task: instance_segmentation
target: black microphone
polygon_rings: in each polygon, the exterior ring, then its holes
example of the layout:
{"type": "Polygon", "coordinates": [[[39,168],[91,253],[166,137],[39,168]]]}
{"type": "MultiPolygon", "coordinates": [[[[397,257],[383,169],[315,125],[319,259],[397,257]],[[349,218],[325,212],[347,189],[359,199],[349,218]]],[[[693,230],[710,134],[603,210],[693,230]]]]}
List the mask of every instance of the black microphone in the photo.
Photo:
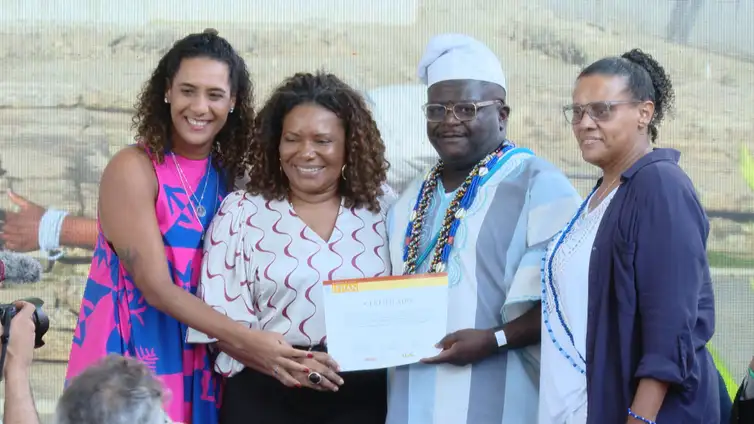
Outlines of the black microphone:
{"type": "Polygon", "coordinates": [[[42,272],[42,266],[40,262],[30,256],[6,251],[0,250],[0,284],[7,281],[11,283],[24,284],[36,283],[40,280],[42,272]]]}

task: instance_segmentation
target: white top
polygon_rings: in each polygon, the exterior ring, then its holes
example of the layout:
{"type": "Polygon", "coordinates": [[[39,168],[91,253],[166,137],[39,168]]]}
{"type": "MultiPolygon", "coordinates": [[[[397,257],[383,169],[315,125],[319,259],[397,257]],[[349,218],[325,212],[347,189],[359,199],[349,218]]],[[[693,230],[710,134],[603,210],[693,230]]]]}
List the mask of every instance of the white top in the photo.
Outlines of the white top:
{"type": "MultiPolygon", "coordinates": [[[[323,240],[300,219],[288,201],[268,201],[259,196],[253,196],[243,191],[236,191],[226,197],[207,231],[198,296],[216,310],[251,328],[277,332],[284,335],[287,342],[295,346],[309,346],[326,343],[326,334],[321,286],[323,281],[353,278],[391,275],[385,225],[385,216],[390,198],[383,199],[383,210],[377,214],[367,210],[341,207],[330,240],[323,240]]],[[[215,363],[216,371],[230,377],[245,367],[221,352],[215,363]]],[[[188,343],[211,343],[217,341],[190,327],[186,338],[188,343]]]]}
{"type": "Polygon", "coordinates": [[[553,284],[556,289],[554,293],[549,286],[545,285],[547,295],[543,307],[543,314],[547,315],[559,347],[555,345],[544,322],[542,326],[542,356],[540,372],[540,395],[539,424],[585,424],[587,407],[586,384],[586,377],[574,368],[571,362],[557,349],[561,346],[584,371],[586,365],[579,359],[586,357],[585,349],[588,308],[589,265],[593,245],[600,223],[608,206],[617,190],[612,190],[594,210],[590,211],[586,207],[552,258],[552,253],[559,236],[554,239],[547,251],[545,272],[547,276],[547,266],[552,260],[553,284]],[[555,307],[555,297],[557,297],[561,313],[573,335],[573,345],[563,329],[555,307]]]}

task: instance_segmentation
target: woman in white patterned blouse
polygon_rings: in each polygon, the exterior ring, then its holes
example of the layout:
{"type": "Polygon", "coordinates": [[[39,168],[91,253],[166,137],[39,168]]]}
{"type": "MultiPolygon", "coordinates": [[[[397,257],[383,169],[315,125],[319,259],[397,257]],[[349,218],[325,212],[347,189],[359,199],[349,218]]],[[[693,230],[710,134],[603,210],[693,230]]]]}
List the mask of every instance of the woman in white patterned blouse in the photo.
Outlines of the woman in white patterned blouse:
{"type": "MultiPolygon", "coordinates": [[[[384,143],[362,96],[331,73],[297,74],[284,82],[271,96],[257,118],[257,134],[252,148],[250,179],[246,189],[227,196],[207,232],[199,292],[205,303],[252,328],[280,335],[280,342],[312,353],[298,362],[310,372],[300,372],[294,367],[269,366],[261,350],[258,368],[248,368],[232,358],[233,352],[220,351],[214,369],[227,376],[220,419],[221,424],[247,423],[266,424],[306,423],[315,424],[384,424],[386,411],[386,370],[337,373],[337,366],[326,353],[327,340],[321,288],[322,281],[391,275],[384,218],[393,193],[384,184],[388,165],[384,158],[384,143]]],[[[195,330],[189,330],[188,341],[196,343],[213,343],[195,330]]]]}

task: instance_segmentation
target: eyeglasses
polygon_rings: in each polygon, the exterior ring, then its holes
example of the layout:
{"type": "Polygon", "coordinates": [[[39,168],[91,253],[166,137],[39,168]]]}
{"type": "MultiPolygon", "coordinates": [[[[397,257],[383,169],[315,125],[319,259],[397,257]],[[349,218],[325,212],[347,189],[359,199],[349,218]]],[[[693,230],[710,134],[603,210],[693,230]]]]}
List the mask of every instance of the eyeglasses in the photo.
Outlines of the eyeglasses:
{"type": "Polygon", "coordinates": [[[613,107],[620,105],[637,104],[642,102],[633,100],[634,101],[601,101],[593,102],[581,105],[577,104],[566,105],[563,109],[565,118],[568,123],[574,125],[580,123],[586,112],[593,121],[608,121],[612,116],[613,107]]]}
{"type": "Polygon", "coordinates": [[[495,104],[505,104],[500,100],[489,100],[487,101],[455,103],[451,107],[441,104],[425,104],[422,108],[425,114],[426,118],[429,122],[442,122],[450,111],[452,112],[456,119],[462,122],[471,121],[476,118],[478,110],[481,108],[495,104]]]}

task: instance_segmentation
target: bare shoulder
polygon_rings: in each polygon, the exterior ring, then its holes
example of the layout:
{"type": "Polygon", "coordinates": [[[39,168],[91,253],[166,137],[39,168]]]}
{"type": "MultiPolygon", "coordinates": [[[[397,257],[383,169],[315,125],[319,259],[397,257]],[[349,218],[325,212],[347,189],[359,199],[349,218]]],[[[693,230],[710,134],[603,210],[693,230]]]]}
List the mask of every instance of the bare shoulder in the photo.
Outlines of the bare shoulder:
{"type": "Polygon", "coordinates": [[[154,211],[153,206],[158,190],[157,179],[150,159],[146,152],[137,146],[130,146],[118,152],[110,161],[103,172],[99,188],[98,213],[102,221],[104,231],[112,233],[122,226],[122,220],[147,219],[145,214],[149,214],[149,219],[153,219],[154,211]]]}
{"type": "Polygon", "coordinates": [[[156,179],[151,160],[146,152],[141,148],[137,146],[128,146],[115,154],[106,167],[102,176],[102,185],[109,185],[114,184],[118,186],[129,186],[133,185],[142,187],[149,186],[156,186],[156,179]]]}
{"type": "Polygon", "coordinates": [[[144,149],[136,145],[130,145],[120,150],[113,156],[108,165],[120,168],[124,166],[128,167],[131,166],[149,166],[151,169],[151,159],[144,149]]]}

